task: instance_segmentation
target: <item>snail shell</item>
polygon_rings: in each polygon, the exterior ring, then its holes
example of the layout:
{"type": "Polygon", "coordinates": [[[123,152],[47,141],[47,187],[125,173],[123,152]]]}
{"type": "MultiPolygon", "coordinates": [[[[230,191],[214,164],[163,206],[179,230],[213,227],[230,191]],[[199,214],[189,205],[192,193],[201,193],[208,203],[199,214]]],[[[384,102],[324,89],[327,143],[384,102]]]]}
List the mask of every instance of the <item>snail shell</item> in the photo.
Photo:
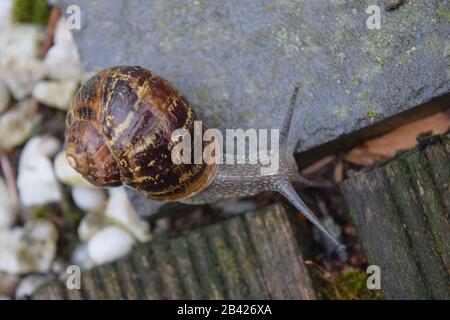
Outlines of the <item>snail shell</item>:
{"type": "MultiPolygon", "coordinates": [[[[80,88],[70,104],[66,120],[66,133],[65,148],[67,160],[72,167],[94,185],[104,187],[126,185],[151,199],[173,201],[182,200],[202,191],[211,183],[217,170],[218,164],[174,164],[171,160],[171,152],[175,144],[171,139],[172,132],[177,129],[187,129],[193,137],[195,114],[183,97],[169,82],[156,74],[140,67],[121,66],[106,69],[93,76],[80,88]]],[[[203,148],[209,143],[203,142],[203,148]]]]}

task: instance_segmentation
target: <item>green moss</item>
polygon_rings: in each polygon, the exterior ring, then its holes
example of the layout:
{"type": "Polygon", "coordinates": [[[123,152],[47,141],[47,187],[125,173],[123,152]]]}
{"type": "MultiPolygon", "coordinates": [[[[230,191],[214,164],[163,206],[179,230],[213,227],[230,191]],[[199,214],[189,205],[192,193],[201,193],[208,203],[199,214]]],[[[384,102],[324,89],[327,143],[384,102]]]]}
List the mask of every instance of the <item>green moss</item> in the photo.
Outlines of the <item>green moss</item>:
{"type": "Polygon", "coordinates": [[[369,108],[365,113],[364,115],[368,118],[373,119],[377,117],[378,115],[378,113],[374,110],[371,108],[369,108]]]}
{"type": "Polygon", "coordinates": [[[13,7],[13,11],[12,15],[15,22],[30,23],[41,25],[46,25],[48,21],[50,14],[50,8],[45,0],[14,0],[13,7]]]}
{"type": "Polygon", "coordinates": [[[423,45],[425,51],[428,52],[432,52],[437,50],[440,46],[440,38],[435,35],[433,35],[426,38],[423,45]]]}
{"type": "Polygon", "coordinates": [[[378,64],[382,67],[384,67],[385,63],[386,65],[387,59],[382,57],[378,57],[377,60],[378,64]]]}
{"type": "Polygon", "coordinates": [[[381,299],[380,291],[374,290],[369,290],[366,285],[367,278],[367,274],[361,270],[358,270],[353,268],[349,268],[341,272],[333,274],[326,278],[317,274],[316,270],[315,278],[320,277],[319,285],[317,289],[318,297],[322,299],[333,300],[376,300],[381,299]]]}
{"type": "Polygon", "coordinates": [[[252,114],[248,112],[245,112],[241,117],[241,119],[245,122],[247,122],[252,119],[252,114]]]}
{"type": "Polygon", "coordinates": [[[447,18],[447,21],[450,22],[450,10],[447,10],[444,4],[440,4],[438,8],[438,14],[443,17],[447,18]]]}
{"type": "Polygon", "coordinates": [[[201,100],[208,100],[209,98],[209,94],[205,91],[200,91],[199,93],[198,91],[197,97],[201,100]]]}
{"type": "Polygon", "coordinates": [[[348,108],[344,106],[337,106],[332,110],[332,114],[337,117],[342,118],[346,118],[348,115],[348,108]]]}
{"type": "Polygon", "coordinates": [[[68,220],[69,224],[72,226],[77,226],[81,220],[84,215],[84,213],[73,206],[69,206],[66,208],[64,208],[63,213],[64,218],[68,220]]]}
{"type": "Polygon", "coordinates": [[[48,219],[49,215],[53,212],[54,212],[54,208],[52,205],[46,204],[48,205],[38,206],[33,208],[31,214],[33,219],[48,219]]]}

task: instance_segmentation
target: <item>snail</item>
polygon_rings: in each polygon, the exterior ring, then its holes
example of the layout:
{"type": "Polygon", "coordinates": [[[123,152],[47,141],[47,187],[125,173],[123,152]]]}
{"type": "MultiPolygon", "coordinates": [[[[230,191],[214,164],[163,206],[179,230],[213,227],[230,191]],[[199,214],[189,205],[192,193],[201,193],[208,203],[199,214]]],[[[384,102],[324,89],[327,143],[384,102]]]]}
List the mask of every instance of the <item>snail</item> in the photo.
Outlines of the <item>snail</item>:
{"type": "MultiPolygon", "coordinates": [[[[280,132],[279,157],[279,170],[275,173],[261,175],[261,164],[194,163],[190,164],[174,164],[171,158],[171,152],[174,147],[174,141],[170,138],[173,131],[181,128],[192,134],[194,129],[195,114],[184,97],[169,82],[153,72],[137,66],[117,66],[100,71],[83,84],[72,100],[67,114],[66,123],[65,154],[69,164],[95,186],[110,187],[125,185],[133,189],[151,199],[165,201],[179,201],[191,204],[199,204],[212,203],[225,198],[248,196],[264,191],[275,191],[281,194],[288,200],[310,221],[341,250],[346,250],[323,226],[301,199],[292,186],[291,181],[297,181],[308,184],[311,183],[300,175],[292,151],[288,147],[289,133],[299,88],[296,86],[280,132]]],[[[210,143],[202,142],[204,148],[210,143]]]]}

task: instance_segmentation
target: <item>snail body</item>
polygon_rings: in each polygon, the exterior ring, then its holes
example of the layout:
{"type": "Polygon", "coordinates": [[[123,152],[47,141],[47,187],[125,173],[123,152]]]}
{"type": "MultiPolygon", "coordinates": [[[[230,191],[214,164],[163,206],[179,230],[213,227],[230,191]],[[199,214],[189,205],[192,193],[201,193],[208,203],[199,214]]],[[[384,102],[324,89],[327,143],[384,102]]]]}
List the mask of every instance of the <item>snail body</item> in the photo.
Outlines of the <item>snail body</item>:
{"type": "MultiPolygon", "coordinates": [[[[174,164],[171,160],[171,153],[176,143],[170,138],[173,131],[181,128],[192,134],[194,129],[195,114],[181,94],[166,80],[152,72],[140,67],[121,66],[109,68],[99,72],[82,85],[70,104],[66,120],[67,127],[65,145],[66,157],[70,165],[94,185],[102,187],[111,187],[125,185],[151,199],[165,201],[179,201],[192,204],[212,203],[223,198],[249,196],[264,191],[276,191],[283,195],[333,242],[342,249],[338,241],[327,231],[294,190],[290,182],[296,180],[303,183],[310,184],[307,180],[301,177],[294,159],[292,150],[288,146],[288,138],[298,90],[297,86],[280,132],[279,169],[276,173],[261,174],[261,164],[194,164],[174,164]]],[[[210,142],[202,142],[204,149],[210,142]]]]}

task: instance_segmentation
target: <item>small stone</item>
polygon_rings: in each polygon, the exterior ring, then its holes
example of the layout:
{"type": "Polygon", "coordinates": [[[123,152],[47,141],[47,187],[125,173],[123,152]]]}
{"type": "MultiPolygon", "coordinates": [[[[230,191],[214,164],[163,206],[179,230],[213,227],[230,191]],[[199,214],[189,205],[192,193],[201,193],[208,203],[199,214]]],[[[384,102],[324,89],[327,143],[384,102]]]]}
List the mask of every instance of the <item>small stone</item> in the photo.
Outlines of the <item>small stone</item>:
{"type": "Polygon", "coordinates": [[[99,209],[105,201],[105,195],[104,191],[98,188],[92,187],[84,187],[76,186],[71,189],[72,198],[74,202],[78,207],[84,211],[95,211],[99,209]]]}
{"type": "Polygon", "coordinates": [[[65,17],[61,17],[58,22],[55,29],[54,38],[54,42],[55,44],[59,44],[67,42],[71,42],[75,45],[73,37],[71,32],[68,27],[65,17]]]}
{"type": "Polygon", "coordinates": [[[107,226],[112,224],[111,220],[107,218],[104,214],[98,213],[88,212],[82,219],[79,224],[78,229],[78,236],[81,241],[86,242],[90,240],[94,235],[107,226]]]}
{"type": "Polygon", "coordinates": [[[10,98],[10,94],[6,85],[0,77],[0,113],[1,113],[9,106],[10,98]]]}
{"type": "Polygon", "coordinates": [[[63,149],[55,158],[54,163],[54,167],[55,173],[59,181],[67,185],[72,186],[77,186],[86,187],[93,186],[80,174],[70,166],[66,158],[64,150],[63,149]]]}
{"type": "Polygon", "coordinates": [[[78,88],[78,82],[71,80],[66,80],[62,81],[39,81],[33,89],[32,94],[33,98],[45,105],[56,108],[62,110],[67,110],[70,102],[76,92],[78,88]]]}
{"type": "Polygon", "coordinates": [[[108,226],[93,236],[88,243],[88,253],[93,262],[97,264],[97,265],[107,263],[118,259],[124,256],[130,252],[135,242],[132,236],[127,232],[116,226],[108,226]]]}
{"type": "Polygon", "coordinates": [[[135,211],[140,217],[145,218],[150,217],[156,214],[159,210],[166,202],[161,201],[153,200],[143,196],[134,190],[130,188],[125,188],[127,196],[135,211]]]}
{"type": "Polygon", "coordinates": [[[63,41],[56,44],[49,49],[45,58],[44,63],[47,69],[49,77],[52,79],[61,80],[71,80],[80,81],[83,75],[84,71],[82,64],[80,62],[78,53],[76,45],[71,41],[63,41]]]}
{"type": "Polygon", "coordinates": [[[110,197],[105,212],[106,216],[110,217],[117,224],[127,230],[137,239],[141,242],[149,241],[151,237],[150,235],[149,226],[147,222],[140,219],[129,200],[125,191],[125,187],[121,187],[109,189],[110,197]]]}
{"type": "Polygon", "coordinates": [[[14,275],[1,272],[0,272],[0,295],[11,296],[13,296],[20,281],[20,277],[14,275]]]}
{"type": "Polygon", "coordinates": [[[78,246],[77,246],[75,250],[73,252],[71,256],[71,259],[72,263],[78,266],[83,270],[87,270],[91,269],[95,264],[94,263],[89,256],[88,251],[87,244],[82,244],[78,246]]]}
{"type": "Polygon", "coordinates": [[[12,8],[12,4],[13,6],[12,0],[4,0],[0,1],[0,30],[5,30],[9,28],[11,24],[12,8]]]}
{"type": "Polygon", "coordinates": [[[241,214],[247,212],[255,210],[257,207],[255,202],[254,201],[246,200],[230,200],[223,206],[222,210],[224,214],[233,215],[241,214]]]}
{"type": "Polygon", "coordinates": [[[39,59],[32,57],[27,57],[8,55],[3,57],[1,64],[2,73],[3,79],[15,99],[19,101],[30,95],[36,83],[45,77],[46,73],[46,69],[43,63],[39,59]]]}
{"type": "Polygon", "coordinates": [[[66,270],[67,264],[62,258],[56,258],[51,267],[51,272],[56,274],[60,274],[64,272],[66,270]]]}
{"type": "Polygon", "coordinates": [[[57,240],[57,231],[53,224],[44,220],[30,220],[22,227],[16,227],[12,229],[4,229],[0,231],[0,271],[12,274],[22,274],[34,272],[44,273],[49,271],[56,254],[57,240]]]}
{"type": "Polygon", "coordinates": [[[4,178],[0,177],[0,229],[2,228],[6,228],[11,227],[14,223],[16,219],[16,216],[14,208],[12,203],[11,202],[9,193],[6,184],[3,179],[4,178]]]}
{"type": "Polygon", "coordinates": [[[12,56],[24,58],[38,58],[41,43],[45,36],[45,28],[30,24],[14,23],[6,26],[4,29],[0,29],[0,56],[12,56]]]}
{"type": "Polygon", "coordinates": [[[28,141],[23,150],[20,157],[17,184],[19,191],[21,202],[26,206],[37,206],[60,201],[61,197],[61,190],[54,173],[52,163],[49,158],[55,154],[60,149],[60,142],[55,138],[48,136],[37,136],[28,141]]]}
{"type": "Polygon", "coordinates": [[[53,276],[49,275],[31,275],[24,277],[19,284],[16,291],[15,298],[18,299],[24,299],[30,297],[38,288],[54,278],[53,276]]]}
{"type": "Polygon", "coordinates": [[[41,116],[35,113],[31,114],[29,111],[32,107],[32,100],[26,100],[16,105],[16,107],[0,115],[0,149],[12,149],[24,143],[28,139],[32,132],[40,122],[41,116]]]}

